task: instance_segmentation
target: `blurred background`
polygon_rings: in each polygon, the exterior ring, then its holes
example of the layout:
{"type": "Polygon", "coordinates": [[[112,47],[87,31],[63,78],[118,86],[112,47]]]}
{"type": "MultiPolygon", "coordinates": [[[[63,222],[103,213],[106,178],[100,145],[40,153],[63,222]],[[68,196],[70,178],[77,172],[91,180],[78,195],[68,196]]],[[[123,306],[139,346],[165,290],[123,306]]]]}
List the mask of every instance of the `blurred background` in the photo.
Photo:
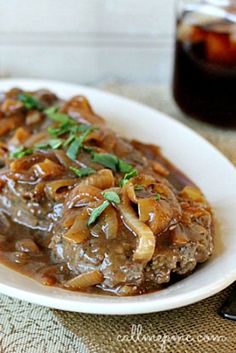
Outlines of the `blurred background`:
{"type": "Polygon", "coordinates": [[[0,44],[1,48],[0,63],[0,77],[24,77],[47,78],[95,85],[106,82],[168,84],[171,78],[172,70],[174,31],[175,24],[174,15],[174,0],[62,0],[58,1],[48,0],[33,1],[29,0],[13,0],[9,1],[0,1],[1,20],[0,25],[0,44]]]}

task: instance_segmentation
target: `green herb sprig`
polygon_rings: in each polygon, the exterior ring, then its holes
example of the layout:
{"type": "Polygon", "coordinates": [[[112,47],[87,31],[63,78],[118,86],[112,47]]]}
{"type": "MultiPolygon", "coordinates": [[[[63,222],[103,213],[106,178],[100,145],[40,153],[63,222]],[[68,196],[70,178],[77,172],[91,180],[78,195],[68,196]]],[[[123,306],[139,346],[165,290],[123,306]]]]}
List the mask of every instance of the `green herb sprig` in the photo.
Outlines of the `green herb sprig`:
{"type": "Polygon", "coordinates": [[[92,161],[93,161],[106,167],[113,170],[115,172],[119,172],[128,173],[132,171],[134,169],[132,165],[127,163],[121,159],[119,159],[116,155],[108,153],[100,153],[92,152],[92,161]]]}
{"type": "Polygon", "coordinates": [[[89,226],[94,223],[97,219],[110,204],[111,203],[119,204],[120,202],[120,198],[118,194],[116,192],[112,191],[106,191],[102,192],[103,197],[106,199],[101,205],[94,209],[93,209],[88,221],[88,226],[89,226]]]}
{"type": "Polygon", "coordinates": [[[82,168],[78,168],[71,166],[70,165],[69,169],[74,172],[76,176],[80,178],[86,176],[88,176],[92,174],[96,173],[96,170],[92,169],[94,168],[86,167],[82,168]]]}
{"type": "Polygon", "coordinates": [[[79,151],[82,147],[84,142],[89,134],[97,129],[97,127],[92,126],[88,126],[88,128],[78,137],[79,136],[75,136],[70,144],[69,148],[68,148],[66,153],[69,158],[73,160],[75,160],[79,151]]]}
{"type": "Polygon", "coordinates": [[[76,121],[71,118],[66,114],[59,112],[57,107],[52,107],[46,110],[45,109],[45,114],[51,119],[61,124],[60,126],[55,128],[49,127],[48,130],[49,134],[57,137],[69,132],[69,135],[63,143],[64,148],[65,147],[69,146],[66,153],[70,159],[75,160],[79,151],[83,145],[83,143],[89,134],[93,131],[99,128],[85,124],[77,124],[76,121]],[[81,136],[77,136],[80,132],[81,136]]]}
{"type": "Polygon", "coordinates": [[[124,179],[123,177],[120,182],[120,186],[124,186],[128,181],[130,179],[138,174],[137,170],[130,164],[127,163],[121,159],[119,159],[116,155],[107,153],[100,153],[92,152],[92,161],[93,161],[106,167],[114,171],[115,172],[121,172],[125,173],[124,179]]]}
{"type": "Polygon", "coordinates": [[[52,120],[57,122],[61,124],[75,125],[76,124],[75,120],[74,120],[68,116],[68,115],[64,113],[58,112],[58,107],[51,107],[45,110],[44,111],[44,112],[47,116],[49,118],[52,120]]]}
{"type": "Polygon", "coordinates": [[[24,105],[25,107],[26,108],[30,110],[31,109],[36,109],[40,111],[42,111],[44,108],[43,104],[40,101],[30,94],[27,93],[23,93],[19,95],[18,98],[24,105]]]}
{"type": "Polygon", "coordinates": [[[124,178],[120,180],[120,186],[124,186],[131,178],[137,176],[138,174],[137,170],[136,169],[132,169],[130,172],[125,174],[124,178]]]}
{"type": "Polygon", "coordinates": [[[116,192],[112,191],[106,191],[102,192],[103,197],[110,202],[112,202],[116,204],[119,204],[120,202],[120,198],[119,196],[116,192]]]}
{"type": "Polygon", "coordinates": [[[133,166],[120,159],[118,159],[118,169],[119,171],[124,173],[128,173],[132,172],[133,168],[134,170],[133,166]]]}
{"type": "Polygon", "coordinates": [[[111,203],[107,200],[105,200],[101,205],[94,209],[93,210],[90,216],[87,225],[88,223],[88,227],[89,226],[95,222],[96,220],[102,213],[110,204],[111,203]]]}
{"type": "Polygon", "coordinates": [[[16,159],[21,158],[25,156],[29,155],[33,153],[33,149],[32,148],[28,148],[20,147],[14,150],[14,151],[10,153],[10,157],[11,159],[16,158],[16,159]]]}
{"type": "Polygon", "coordinates": [[[94,152],[93,154],[92,152],[92,161],[96,163],[100,164],[114,171],[115,173],[118,169],[118,160],[117,156],[113,155],[114,154],[104,153],[98,153],[94,152]]]}
{"type": "Polygon", "coordinates": [[[154,200],[160,201],[161,199],[161,195],[158,193],[157,193],[154,198],[156,199],[154,200]]]}
{"type": "Polygon", "coordinates": [[[49,149],[51,148],[55,150],[56,149],[60,148],[62,146],[63,142],[63,140],[59,138],[54,138],[56,139],[51,139],[47,141],[47,142],[43,144],[39,144],[35,145],[35,149],[49,149]]]}

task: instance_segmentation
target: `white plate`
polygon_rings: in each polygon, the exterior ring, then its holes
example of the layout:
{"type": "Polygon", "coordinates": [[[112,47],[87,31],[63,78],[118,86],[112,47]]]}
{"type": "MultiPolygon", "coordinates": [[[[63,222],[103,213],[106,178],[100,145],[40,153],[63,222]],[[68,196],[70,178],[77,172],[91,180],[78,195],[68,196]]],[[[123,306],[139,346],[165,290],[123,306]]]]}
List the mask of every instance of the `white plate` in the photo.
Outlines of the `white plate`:
{"type": "Polygon", "coordinates": [[[48,88],[64,98],[68,98],[74,95],[81,94],[87,96],[96,112],[106,118],[110,126],[125,136],[160,145],[164,154],[192,179],[203,191],[213,207],[217,218],[221,222],[220,232],[216,239],[216,250],[213,257],[190,276],[162,291],[133,297],[115,297],[91,295],[75,292],[71,292],[53,287],[46,287],[16,272],[1,265],[0,270],[0,292],[10,296],[53,308],[78,312],[102,314],[135,314],[162,311],[187,305],[203,299],[212,295],[223,289],[233,282],[236,278],[236,169],[217,150],[206,141],[187,127],[159,112],[129,100],[96,90],[81,86],[49,81],[17,79],[19,80],[0,80],[0,91],[15,87],[31,90],[42,88],[48,88]]]}

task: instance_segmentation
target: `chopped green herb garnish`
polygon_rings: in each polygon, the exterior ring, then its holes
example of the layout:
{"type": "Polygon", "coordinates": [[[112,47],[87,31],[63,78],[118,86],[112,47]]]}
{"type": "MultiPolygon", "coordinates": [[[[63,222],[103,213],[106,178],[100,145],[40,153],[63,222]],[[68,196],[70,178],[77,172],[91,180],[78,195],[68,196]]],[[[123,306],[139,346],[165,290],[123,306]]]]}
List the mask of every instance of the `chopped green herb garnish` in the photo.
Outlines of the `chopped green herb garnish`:
{"type": "Polygon", "coordinates": [[[114,172],[118,172],[129,173],[133,170],[133,166],[127,163],[121,159],[119,159],[116,155],[107,153],[98,153],[94,152],[93,155],[92,160],[97,163],[102,165],[113,170],[114,172]]]}
{"type": "Polygon", "coordinates": [[[65,113],[58,112],[58,108],[56,107],[52,107],[50,108],[45,110],[44,113],[51,119],[62,124],[68,124],[73,125],[77,123],[65,113]]]}
{"type": "Polygon", "coordinates": [[[79,137],[75,137],[69,147],[66,153],[69,158],[73,160],[75,160],[80,149],[83,145],[83,143],[86,139],[89,134],[97,128],[92,126],[89,126],[79,137]]]}
{"type": "Polygon", "coordinates": [[[119,171],[124,173],[128,173],[132,171],[133,167],[132,165],[127,163],[124,161],[120,159],[118,161],[118,169],[119,171]]]}
{"type": "Polygon", "coordinates": [[[93,210],[89,218],[88,222],[88,226],[89,226],[95,222],[96,220],[109,205],[110,204],[108,200],[105,200],[101,205],[94,209],[93,210]]]}
{"type": "Polygon", "coordinates": [[[10,158],[21,158],[27,155],[29,155],[33,153],[33,149],[31,148],[27,148],[27,149],[23,147],[20,147],[18,148],[12,152],[10,154],[10,158]]]}
{"type": "Polygon", "coordinates": [[[113,171],[117,171],[118,159],[115,155],[107,153],[98,153],[94,152],[92,156],[92,161],[93,161],[104,166],[113,170],[113,171]]]}
{"type": "Polygon", "coordinates": [[[35,148],[41,150],[49,149],[49,147],[50,147],[48,143],[42,143],[41,144],[37,144],[36,143],[35,148]]]}
{"type": "Polygon", "coordinates": [[[120,181],[120,185],[123,186],[128,182],[128,180],[132,178],[133,177],[137,176],[137,174],[138,174],[136,169],[132,169],[130,172],[125,174],[124,178],[120,181]]]}
{"type": "Polygon", "coordinates": [[[43,106],[41,102],[33,96],[27,93],[23,93],[18,96],[18,98],[24,105],[26,109],[32,109],[43,110],[43,106]]]}
{"type": "Polygon", "coordinates": [[[56,128],[50,127],[48,129],[48,133],[53,136],[57,136],[56,137],[64,134],[68,132],[70,132],[71,128],[71,125],[67,123],[64,123],[66,124],[62,124],[60,127],[56,128]]]}
{"type": "Polygon", "coordinates": [[[49,116],[52,114],[56,113],[57,112],[59,108],[57,106],[54,106],[50,107],[44,110],[44,113],[49,116]]]}
{"type": "Polygon", "coordinates": [[[61,139],[52,139],[48,141],[49,146],[53,149],[57,149],[62,146],[63,142],[63,140],[61,139]]]}
{"type": "Polygon", "coordinates": [[[161,198],[161,196],[158,192],[155,196],[155,200],[159,201],[161,198]]]}
{"type": "Polygon", "coordinates": [[[119,204],[120,202],[120,198],[118,194],[116,192],[112,191],[105,191],[103,192],[102,193],[103,197],[107,200],[116,204],[119,204]]]}
{"type": "Polygon", "coordinates": [[[134,190],[136,191],[140,191],[144,189],[144,186],[140,185],[135,185],[134,190]]]}
{"type": "Polygon", "coordinates": [[[81,142],[79,138],[80,137],[76,137],[70,145],[69,148],[68,148],[66,153],[69,158],[73,160],[75,160],[77,157],[78,152],[81,146],[81,142]]]}
{"type": "Polygon", "coordinates": [[[76,135],[74,134],[70,134],[68,138],[64,141],[63,146],[66,147],[72,143],[76,137],[76,135]]]}
{"type": "Polygon", "coordinates": [[[61,139],[52,139],[50,140],[46,143],[42,144],[39,144],[35,145],[35,148],[38,149],[47,149],[51,148],[53,149],[57,149],[62,146],[63,142],[63,140],[61,139]]]}
{"type": "Polygon", "coordinates": [[[87,130],[93,128],[91,129],[96,130],[99,128],[97,127],[85,124],[81,124],[83,123],[79,124],[78,127],[77,125],[75,131],[73,132],[77,133],[81,133],[87,131],[87,130]]]}
{"type": "Polygon", "coordinates": [[[86,167],[82,168],[78,168],[71,166],[68,168],[76,174],[76,176],[81,177],[87,176],[92,174],[96,173],[96,170],[92,169],[94,168],[86,167]]]}
{"type": "Polygon", "coordinates": [[[53,136],[59,136],[61,132],[61,130],[62,129],[58,128],[49,127],[48,129],[48,133],[53,136]]]}
{"type": "Polygon", "coordinates": [[[78,125],[80,126],[72,126],[67,129],[67,132],[71,132],[70,133],[69,137],[66,140],[63,145],[65,147],[69,145],[69,144],[73,142],[76,137],[76,134],[85,132],[84,133],[90,130],[90,132],[98,128],[94,127],[93,127],[89,125],[83,124],[78,125]]]}
{"type": "Polygon", "coordinates": [[[73,123],[73,120],[67,115],[63,113],[54,113],[50,115],[49,114],[49,118],[57,122],[59,122],[63,124],[73,123]]]}

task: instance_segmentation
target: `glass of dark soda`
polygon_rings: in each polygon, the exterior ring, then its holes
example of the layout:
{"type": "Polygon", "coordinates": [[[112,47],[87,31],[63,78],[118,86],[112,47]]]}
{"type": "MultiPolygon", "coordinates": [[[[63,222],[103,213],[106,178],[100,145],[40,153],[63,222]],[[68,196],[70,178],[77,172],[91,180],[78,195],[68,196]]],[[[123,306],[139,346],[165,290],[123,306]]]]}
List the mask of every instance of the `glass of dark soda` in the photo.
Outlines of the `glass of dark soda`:
{"type": "Polygon", "coordinates": [[[179,1],[177,24],[173,87],[173,92],[175,100],[180,108],[188,115],[207,122],[227,127],[232,127],[236,128],[236,0],[212,0],[190,1],[179,1]]]}

